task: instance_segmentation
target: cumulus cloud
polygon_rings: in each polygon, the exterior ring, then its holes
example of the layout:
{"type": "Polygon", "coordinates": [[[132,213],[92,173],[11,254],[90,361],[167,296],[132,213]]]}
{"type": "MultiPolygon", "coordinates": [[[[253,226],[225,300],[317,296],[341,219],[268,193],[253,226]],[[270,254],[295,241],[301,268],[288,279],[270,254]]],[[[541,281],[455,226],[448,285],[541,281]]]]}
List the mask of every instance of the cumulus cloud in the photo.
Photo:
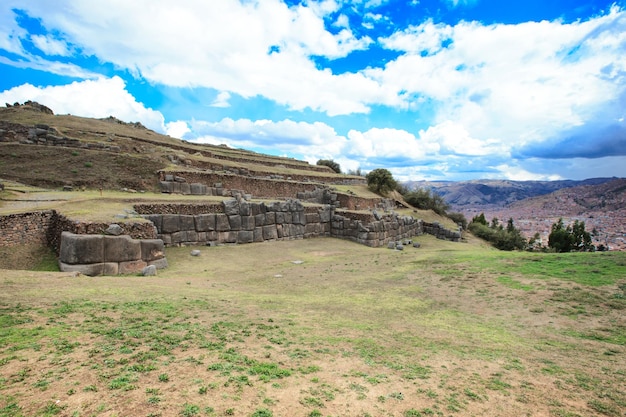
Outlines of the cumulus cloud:
{"type": "Polygon", "coordinates": [[[230,107],[230,105],[229,101],[231,97],[230,93],[226,92],[220,92],[217,96],[213,103],[211,105],[212,107],[225,108],[230,107]]]}
{"type": "Polygon", "coordinates": [[[226,144],[232,147],[251,149],[274,154],[277,150],[291,154],[301,155],[305,158],[316,158],[331,159],[341,154],[346,144],[346,138],[338,134],[331,126],[320,122],[310,123],[285,120],[276,122],[269,120],[258,120],[254,121],[247,119],[234,120],[230,118],[225,118],[218,122],[198,121],[189,122],[193,134],[185,136],[191,141],[200,143],[221,144],[226,144]]]}
{"type": "MultiPolygon", "coordinates": [[[[368,104],[379,100],[375,97],[381,95],[375,84],[362,75],[335,76],[329,71],[316,68],[311,56],[322,56],[332,59],[344,57],[356,50],[366,49],[373,41],[367,37],[358,37],[347,27],[334,34],[326,29],[324,19],[339,8],[336,1],[313,2],[307,5],[289,6],[278,0],[243,2],[236,0],[210,1],[193,0],[183,3],[172,3],[165,0],[139,0],[131,2],[87,2],[76,0],[60,0],[53,3],[39,2],[26,3],[10,0],[2,8],[10,14],[11,3],[29,15],[40,18],[45,27],[62,33],[67,41],[80,48],[83,54],[94,56],[153,82],[175,87],[205,87],[238,94],[245,98],[261,95],[295,110],[308,108],[335,115],[369,111],[368,104]],[[342,86],[348,84],[348,91],[342,92],[342,86]]],[[[12,32],[2,35],[3,43],[15,35],[22,38],[26,35],[13,23],[12,32]]],[[[20,46],[11,44],[5,47],[16,48],[20,46]]]]}
{"type": "Polygon", "coordinates": [[[135,98],[126,90],[124,81],[116,76],[112,78],[100,78],[96,80],[89,80],[60,86],[38,87],[28,84],[15,87],[0,93],[0,102],[23,102],[29,100],[36,101],[49,107],[57,114],[71,114],[84,117],[101,118],[112,116],[125,121],[138,121],[150,128],[160,132],[164,132],[164,117],[160,112],[147,108],[141,103],[137,102],[135,98]]]}

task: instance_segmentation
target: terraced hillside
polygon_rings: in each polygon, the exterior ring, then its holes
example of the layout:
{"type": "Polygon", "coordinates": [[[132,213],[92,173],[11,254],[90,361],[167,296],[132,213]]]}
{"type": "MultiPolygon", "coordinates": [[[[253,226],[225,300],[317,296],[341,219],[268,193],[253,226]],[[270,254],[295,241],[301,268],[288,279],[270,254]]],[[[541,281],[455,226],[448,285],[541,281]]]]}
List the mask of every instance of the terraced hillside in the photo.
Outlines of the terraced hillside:
{"type": "Polygon", "coordinates": [[[68,115],[55,115],[41,110],[41,106],[36,103],[0,108],[0,178],[16,181],[30,185],[52,188],[67,187],[116,189],[125,188],[141,191],[159,191],[159,181],[169,174],[179,177],[186,176],[203,179],[209,179],[227,189],[234,188],[230,184],[241,184],[241,177],[284,182],[327,184],[363,183],[363,178],[337,174],[327,167],[314,165],[294,159],[260,154],[250,151],[226,147],[192,143],[156,133],[137,123],[125,123],[113,117],[102,119],[91,119],[68,115]]]}

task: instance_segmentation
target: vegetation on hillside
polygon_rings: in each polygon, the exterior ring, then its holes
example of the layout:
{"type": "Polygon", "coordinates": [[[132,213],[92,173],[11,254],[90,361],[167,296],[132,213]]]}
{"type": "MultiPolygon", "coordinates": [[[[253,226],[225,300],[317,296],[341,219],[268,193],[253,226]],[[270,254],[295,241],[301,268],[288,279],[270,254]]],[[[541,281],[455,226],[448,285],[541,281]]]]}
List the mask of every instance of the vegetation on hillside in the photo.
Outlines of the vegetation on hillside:
{"type": "Polygon", "coordinates": [[[595,251],[595,247],[592,243],[591,234],[585,230],[585,222],[576,220],[574,221],[573,225],[564,226],[563,218],[560,218],[556,223],[552,224],[550,236],[549,234],[548,246],[557,252],[586,251],[595,251]]]}
{"type": "Polygon", "coordinates": [[[316,162],[316,165],[321,166],[326,166],[330,168],[336,173],[340,174],[342,172],[341,169],[340,164],[334,161],[334,160],[321,159],[316,162]]]}
{"type": "Polygon", "coordinates": [[[468,228],[474,235],[483,239],[489,242],[498,249],[507,251],[518,250],[525,250],[528,244],[520,230],[515,227],[512,217],[507,222],[506,227],[495,217],[489,224],[487,221],[483,212],[479,215],[474,217],[469,224],[468,228]]]}

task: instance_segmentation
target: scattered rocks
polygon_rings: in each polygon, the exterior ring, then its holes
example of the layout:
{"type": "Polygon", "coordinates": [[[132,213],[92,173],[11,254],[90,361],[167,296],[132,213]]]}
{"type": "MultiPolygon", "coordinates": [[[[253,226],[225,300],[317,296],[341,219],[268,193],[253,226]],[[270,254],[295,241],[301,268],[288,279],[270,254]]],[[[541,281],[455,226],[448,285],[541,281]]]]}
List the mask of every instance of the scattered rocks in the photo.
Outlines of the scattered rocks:
{"type": "Polygon", "coordinates": [[[299,265],[304,263],[304,261],[300,260],[295,260],[290,263],[294,264],[299,265]]]}
{"type": "Polygon", "coordinates": [[[156,276],[157,274],[157,269],[156,265],[148,265],[142,269],[142,275],[145,276],[156,276]]]}
{"type": "Polygon", "coordinates": [[[124,233],[123,229],[120,225],[116,224],[112,224],[105,230],[105,234],[109,235],[118,236],[124,233]]]}

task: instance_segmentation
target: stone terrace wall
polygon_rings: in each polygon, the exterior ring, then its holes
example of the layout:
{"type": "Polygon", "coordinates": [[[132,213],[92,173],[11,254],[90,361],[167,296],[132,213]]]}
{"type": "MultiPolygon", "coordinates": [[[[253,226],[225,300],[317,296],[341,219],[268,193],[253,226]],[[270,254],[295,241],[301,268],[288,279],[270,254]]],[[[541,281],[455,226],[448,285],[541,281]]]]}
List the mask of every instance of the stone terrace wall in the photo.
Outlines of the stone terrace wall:
{"type": "MultiPolygon", "coordinates": [[[[104,233],[110,225],[110,223],[76,221],[54,212],[52,220],[46,234],[46,244],[59,254],[61,243],[61,236],[62,232],[68,232],[81,235],[100,235],[104,233]]],[[[156,239],[157,235],[155,227],[151,222],[123,222],[119,223],[123,234],[135,239],[156,239]]]]}
{"type": "Polygon", "coordinates": [[[188,188],[182,185],[179,185],[182,194],[192,194],[190,189],[192,184],[198,184],[205,185],[207,189],[216,188],[227,190],[215,195],[229,195],[228,190],[242,190],[245,194],[250,194],[256,197],[264,197],[295,198],[298,192],[305,191],[312,191],[320,185],[316,183],[305,183],[286,180],[249,177],[232,174],[228,174],[212,172],[188,172],[168,173],[160,172],[162,191],[168,192],[169,187],[175,187],[175,185],[166,185],[165,176],[170,175],[183,179],[189,188],[189,193],[183,192],[188,188]]]}
{"type": "Polygon", "coordinates": [[[44,211],[0,216],[0,246],[11,246],[27,244],[40,244],[44,245],[48,243],[47,235],[48,231],[55,220],[56,212],[51,211],[44,211]]]}
{"type": "Polygon", "coordinates": [[[287,240],[329,236],[350,240],[373,247],[383,246],[392,241],[413,237],[422,233],[422,222],[411,217],[392,214],[383,215],[345,211],[335,211],[331,205],[305,206],[298,200],[290,200],[268,204],[233,199],[223,202],[223,209],[219,211],[212,210],[205,213],[183,214],[171,214],[176,210],[170,205],[135,206],[136,211],[145,213],[149,210],[152,214],[144,214],[145,218],[153,222],[158,232],[158,237],[171,246],[235,243],[239,244],[277,240],[287,240]]]}
{"type": "Polygon", "coordinates": [[[127,235],[114,236],[75,234],[63,231],[60,242],[59,264],[61,271],[68,272],[76,271],[86,275],[94,276],[99,275],[113,275],[134,273],[142,271],[147,265],[154,265],[158,270],[167,267],[167,261],[164,254],[164,242],[159,239],[133,239],[127,235]]]}

